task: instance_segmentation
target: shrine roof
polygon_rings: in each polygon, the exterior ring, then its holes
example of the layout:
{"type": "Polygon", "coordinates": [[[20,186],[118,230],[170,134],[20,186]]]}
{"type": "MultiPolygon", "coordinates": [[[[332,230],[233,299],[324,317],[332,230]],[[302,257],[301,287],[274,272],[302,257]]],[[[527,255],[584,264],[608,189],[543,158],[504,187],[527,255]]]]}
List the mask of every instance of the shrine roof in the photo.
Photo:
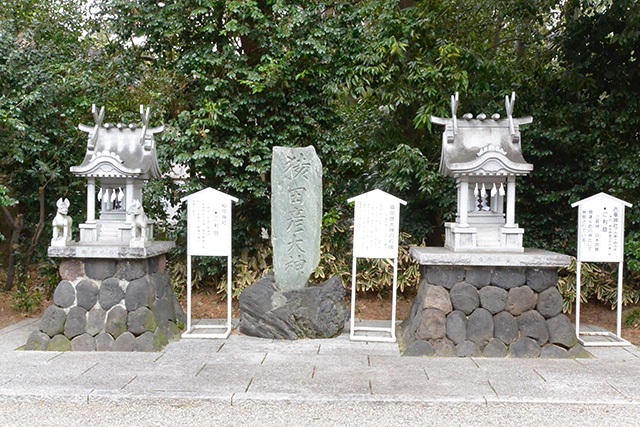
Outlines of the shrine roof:
{"type": "Polygon", "coordinates": [[[488,118],[485,114],[479,114],[475,118],[470,114],[465,114],[461,119],[456,117],[457,103],[457,94],[452,99],[452,118],[431,117],[432,123],[445,126],[443,137],[440,167],[440,172],[445,176],[478,175],[492,175],[496,176],[513,175],[525,175],[533,170],[533,165],[526,162],[522,154],[520,134],[520,126],[532,122],[532,117],[513,118],[511,112],[516,95],[512,95],[511,103],[507,97],[507,119],[501,119],[499,114],[495,114],[488,118]]]}
{"type": "Polygon", "coordinates": [[[142,124],[133,123],[128,125],[120,124],[116,125],[108,124],[102,125],[102,120],[104,116],[104,106],[97,115],[94,107],[93,111],[96,122],[95,126],[79,125],[81,131],[88,133],[87,151],[81,164],[70,169],[75,175],[86,177],[110,177],[129,178],[133,177],[145,179],[160,178],[161,172],[158,163],[154,135],[163,132],[164,127],[148,128],[149,108],[145,114],[141,105],[142,124]]]}

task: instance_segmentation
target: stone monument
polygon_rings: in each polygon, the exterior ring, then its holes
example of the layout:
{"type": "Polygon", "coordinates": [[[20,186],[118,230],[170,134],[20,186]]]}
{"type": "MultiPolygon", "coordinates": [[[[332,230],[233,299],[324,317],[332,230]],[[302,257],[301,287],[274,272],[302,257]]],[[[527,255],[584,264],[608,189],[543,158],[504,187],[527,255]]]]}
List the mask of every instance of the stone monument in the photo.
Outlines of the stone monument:
{"type": "Polygon", "coordinates": [[[273,152],[271,178],[272,191],[271,206],[271,238],[273,249],[273,261],[276,287],[283,291],[298,289],[305,287],[310,276],[317,267],[320,259],[320,234],[322,222],[322,166],[313,146],[302,148],[274,147],[273,152]]]}
{"type": "Polygon", "coordinates": [[[515,221],[515,178],[529,173],[533,168],[522,156],[520,125],[533,122],[531,118],[513,118],[514,95],[505,99],[507,118],[501,120],[499,114],[464,115],[461,120],[457,120],[458,93],[452,97],[452,118],[432,117],[432,122],[444,126],[440,172],[456,180],[458,200],[456,222],[446,224],[445,247],[415,247],[409,252],[420,265],[421,278],[418,292],[409,315],[403,324],[399,339],[404,355],[474,356],[501,357],[582,357],[588,355],[578,341],[571,322],[562,312],[563,298],[556,288],[558,269],[570,265],[570,256],[537,249],[524,248],[522,244],[523,230],[515,221]],[[506,194],[506,216],[504,208],[506,194]]]}
{"type": "Polygon", "coordinates": [[[244,290],[239,298],[240,308],[240,331],[248,335],[279,339],[324,338],[335,336],[343,329],[348,312],[344,301],[345,289],[338,275],[319,285],[309,284],[309,278],[318,265],[320,258],[320,236],[322,220],[322,165],[312,146],[303,148],[274,147],[271,172],[272,192],[271,206],[272,220],[271,238],[273,247],[274,272],[244,290]]]}
{"type": "Polygon", "coordinates": [[[71,219],[68,214],[69,201],[60,199],[58,203],[58,212],[53,222],[54,234],[48,253],[50,257],[61,258],[60,271],[61,280],[54,293],[54,305],[47,308],[40,322],[40,328],[29,337],[25,350],[135,351],[158,351],[170,341],[179,339],[180,331],[177,324],[185,320],[184,313],[178,303],[165,268],[166,254],[175,246],[174,242],[153,240],[153,222],[144,215],[142,192],[144,182],[161,176],[157,161],[154,135],[162,132],[163,127],[149,128],[149,109],[140,108],[141,124],[117,125],[103,124],[104,107],[98,112],[93,106],[95,126],[80,125],[80,129],[88,133],[87,150],[82,164],[71,168],[71,172],[87,180],[87,221],[80,225],[80,240],[76,242],[71,239],[71,219]]]}

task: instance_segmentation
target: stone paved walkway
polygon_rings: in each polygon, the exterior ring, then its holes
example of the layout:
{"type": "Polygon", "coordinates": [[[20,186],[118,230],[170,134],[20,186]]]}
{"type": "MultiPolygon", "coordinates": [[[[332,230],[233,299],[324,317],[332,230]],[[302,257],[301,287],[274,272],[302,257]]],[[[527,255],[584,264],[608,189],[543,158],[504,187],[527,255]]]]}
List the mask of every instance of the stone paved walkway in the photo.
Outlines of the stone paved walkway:
{"type": "Polygon", "coordinates": [[[38,324],[38,320],[28,320],[0,331],[0,402],[38,402],[47,401],[73,403],[158,402],[213,402],[234,405],[244,402],[261,403],[292,402],[307,403],[357,402],[486,403],[529,403],[629,405],[640,407],[640,351],[635,347],[619,348],[588,348],[595,358],[578,360],[462,358],[402,358],[395,343],[350,342],[347,333],[335,339],[279,341],[232,335],[226,340],[181,340],[156,353],[35,352],[17,351],[38,324]]]}

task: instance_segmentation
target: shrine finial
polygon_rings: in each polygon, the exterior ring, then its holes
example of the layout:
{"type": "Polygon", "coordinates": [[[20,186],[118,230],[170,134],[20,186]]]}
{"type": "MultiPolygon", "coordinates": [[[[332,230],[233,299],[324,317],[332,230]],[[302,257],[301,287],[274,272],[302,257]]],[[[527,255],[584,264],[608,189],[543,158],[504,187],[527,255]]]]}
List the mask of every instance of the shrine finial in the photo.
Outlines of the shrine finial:
{"type": "Polygon", "coordinates": [[[142,132],[140,139],[140,144],[143,145],[145,150],[148,151],[152,148],[150,142],[145,141],[146,139],[146,135],[149,123],[150,113],[150,109],[148,106],[145,111],[144,105],[140,105],[140,112],[141,120],[143,125],[142,132]]]}
{"type": "Polygon", "coordinates": [[[96,104],[92,104],[92,113],[94,118],[95,124],[88,142],[88,149],[92,151],[95,147],[96,139],[97,141],[99,127],[101,126],[105,113],[105,109],[103,105],[98,113],[96,104]]]}
{"type": "Polygon", "coordinates": [[[512,92],[510,100],[508,95],[505,96],[505,105],[508,121],[509,119],[509,125],[510,133],[513,139],[513,143],[519,143],[519,137],[515,131],[515,126],[513,118],[513,109],[516,97],[516,93],[512,92]]]}
{"type": "Polygon", "coordinates": [[[454,136],[458,133],[457,118],[457,111],[459,99],[459,94],[456,90],[455,95],[451,95],[451,109],[452,113],[453,129],[454,136]]]}

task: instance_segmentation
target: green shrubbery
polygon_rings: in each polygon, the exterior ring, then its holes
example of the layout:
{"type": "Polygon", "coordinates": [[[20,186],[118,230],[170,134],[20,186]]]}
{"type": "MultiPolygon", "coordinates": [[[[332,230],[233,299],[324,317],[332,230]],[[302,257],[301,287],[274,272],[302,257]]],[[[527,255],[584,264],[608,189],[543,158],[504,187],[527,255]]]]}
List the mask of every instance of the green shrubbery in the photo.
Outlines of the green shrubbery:
{"type": "MultiPolygon", "coordinates": [[[[523,2],[449,0],[445,1],[380,0],[348,1],[229,0],[225,1],[177,0],[169,2],[114,0],[97,0],[88,14],[83,1],[10,0],[0,11],[0,141],[0,204],[19,199],[8,213],[24,221],[16,246],[9,249],[20,264],[31,264],[43,261],[56,199],[64,195],[72,201],[71,215],[80,219],[84,210],[84,183],[69,175],[69,167],[80,162],[85,148],[85,135],[75,129],[79,122],[91,123],[90,104],[105,105],[109,121],[135,121],[139,103],[151,106],[153,123],[164,123],[167,129],[157,147],[163,171],[179,163],[191,174],[182,186],[168,178],[148,185],[145,206],[150,217],[163,218],[163,201],[175,203],[183,196],[209,185],[241,199],[234,209],[234,264],[236,293],[270,268],[270,243],[261,236],[269,230],[270,160],[273,145],[314,146],[324,165],[324,203],[323,258],[315,280],[339,273],[348,284],[351,267],[351,209],[346,199],[378,187],[410,202],[402,212],[401,288],[416,284],[417,267],[406,257],[406,244],[442,245],[443,223],[455,213],[454,183],[438,174],[441,134],[430,126],[429,115],[449,116],[449,96],[459,90],[461,113],[502,113],[504,95],[517,91],[516,115],[533,115],[534,123],[523,130],[523,155],[536,168],[532,174],[519,182],[517,219],[526,230],[525,245],[575,254],[576,214],[569,203],[602,191],[635,203],[640,199],[640,138],[640,96],[633,86],[640,78],[637,56],[640,10],[632,0],[605,2],[535,0],[523,2]]],[[[629,209],[627,221],[628,291],[634,301],[640,270],[640,211],[629,209]]],[[[389,264],[383,260],[359,267],[358,285],[377,293],[389,288],[389,264]]],[[[201,285],[221,286],[226,270],[218,259],[199,259],[196,274],[201,285]]],[[[610,303],[612,275],[603,267],[588,290],[595,297],[610,303]]],[[[172,275],[176,284],[184,283],[184,253],[179,250],[172,257],[172,275]]],[[[160,232],[184,246],[184,220],[160,232]]],[[[569,278],[562,285],[569,304],[572,287],[569,278]]],[[[25,272],[17,281],[26,285],[25,272]]]]}

